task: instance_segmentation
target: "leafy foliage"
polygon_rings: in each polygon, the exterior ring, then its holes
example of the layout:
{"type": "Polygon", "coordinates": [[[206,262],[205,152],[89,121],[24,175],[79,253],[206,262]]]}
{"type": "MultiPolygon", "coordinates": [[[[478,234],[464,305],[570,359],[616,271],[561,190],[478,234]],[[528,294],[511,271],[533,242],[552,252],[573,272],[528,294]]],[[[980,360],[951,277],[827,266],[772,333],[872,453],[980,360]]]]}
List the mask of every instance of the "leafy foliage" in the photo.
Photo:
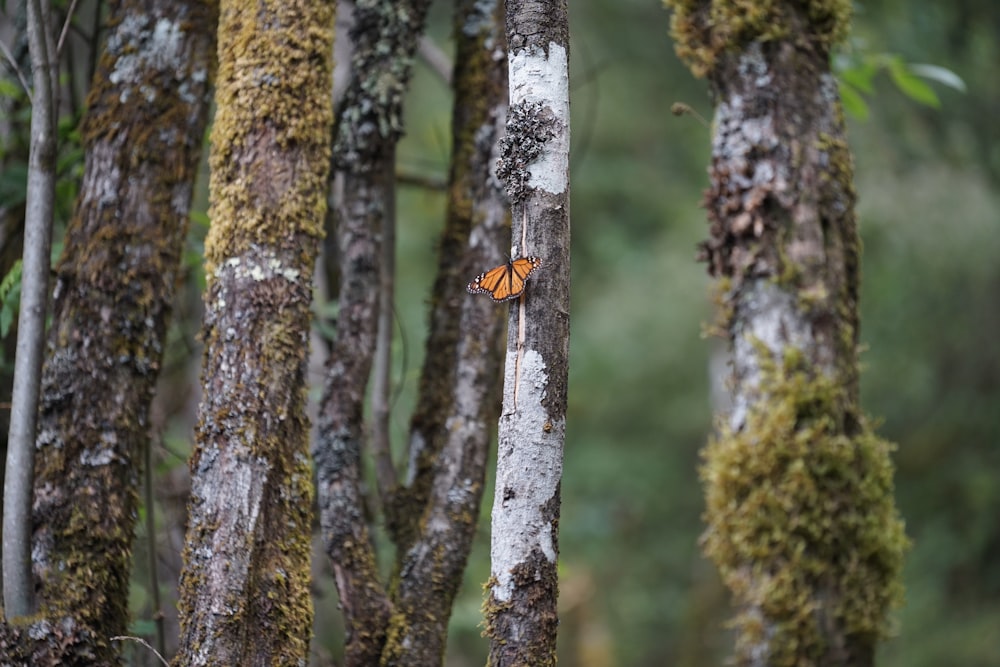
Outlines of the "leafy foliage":
{"type": "Polygon", "coordinates": [[[864,97],[875,95],[875,77],[881,73],[887,73],[898,90],[911,100],[919,104],[937,109],[941,106],[940,98],[927,81],[934,81],[961,92],[966,92],[965,82],[956,74],[942,66],[906,63],[901,56],[895,54],[855,52],[841,54],[834,58],[834,67],[839,76],[840,92],[845,111],[853,117],[864,120],[870,116],[870,108],[864,97]]]}
{"type": "Polygon", "coordinates": [[[19,306],[22,265],[21,260],[17,260],[13,266],[0,283],[0,338],[6,337],[10,331],[19,306]]]}

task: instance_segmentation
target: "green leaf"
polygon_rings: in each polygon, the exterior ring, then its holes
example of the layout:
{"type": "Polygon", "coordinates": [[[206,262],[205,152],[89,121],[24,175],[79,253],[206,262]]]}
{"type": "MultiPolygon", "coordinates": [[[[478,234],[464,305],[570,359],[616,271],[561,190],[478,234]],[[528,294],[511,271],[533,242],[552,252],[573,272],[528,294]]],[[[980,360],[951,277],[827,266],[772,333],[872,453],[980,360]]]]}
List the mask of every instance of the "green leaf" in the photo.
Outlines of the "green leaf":
{"type": "Polygon", "coordinates": [[[864,93],[871,94],[874,92],[873,80],[878,71],[878,67],[870,61],[865,61],[843,70],[839,74],[841,81],[848,83],[854,88],[864,93]]]}
{"type": "Polygon", "coordinates": [[[20,281],[22,270],[22,260],[15,261],[11,268],[0,283],[0,302],[6,302],[9,294],[17,287],[19,292],[20,281]]]}
{"type": "Polygon", "coordinates": [[[24,96],[22,88],[16,83],[8,79],[0,79],[0,97],[4,97],[14,99],[19,99],[24,96]]]}
{"type": "Polygon", "coordinates": [[[967,90],[964,80],[955,73],[950,70],[939,66],[927,64],[910,64],[908,67],[912,73],[929,80],[937,82],[961,92],[965,93],[967,90]]]}
{"type": "Polygon", "coordinates": [[[845,81],[841,81],[839,85],[841,99],[845,112],[849,115],[860,120],[867,120],[869,113],[869,108],[862,96],[854,87],[845,81]]]}
{"type": "Polygon", "coordinates": [[[22,268],[21,260],[17,260],[0,283],[0,337],[5,337],[9,332],[19,305],[22,268]]]}
{"type": "Polygon", "coordinates": [[[0,309],[0,338],[5,338],[9,332],[13,323],[14,311],[5,304],[0,309]]]}
{"type": "Polygon", "coordinates": [[[898,59],[893,59],[889,64],[889,72],[897,88],[910,99],[930,107],[940,108],[940,101],[933,89],[918,76],[911,72],[907,65],[898,59]]]}

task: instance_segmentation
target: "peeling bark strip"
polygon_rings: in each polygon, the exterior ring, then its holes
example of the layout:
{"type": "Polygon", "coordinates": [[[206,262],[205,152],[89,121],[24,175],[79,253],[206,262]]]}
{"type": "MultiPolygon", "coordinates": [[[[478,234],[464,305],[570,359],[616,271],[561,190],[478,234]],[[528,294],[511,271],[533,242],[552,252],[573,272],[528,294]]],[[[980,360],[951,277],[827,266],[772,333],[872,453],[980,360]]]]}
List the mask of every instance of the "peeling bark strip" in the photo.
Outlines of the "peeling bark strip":
{"type": "Polygon", "coordinates": [[[351,34],[355,48],[352,64],[354,75],[338,110],[332,161],[335,169],[343,174],[343,194],[336,211],[338,245],[341,262],[341,283],[336,339],[333,343],[320,408],[319,435],[313,451],[317,469],[318,501],[325,548],[332,561],[346,624],[345,666],[377,665],[384,645],[391,606],[378,576],[374,553],[363,514],[360,486],[364,398],[374,352],[377,324],[382,228],[394,208],[394,147],[402,133],[402,100],[410,75],[413,56],[423,27],[430,0],[366,0],[356,3],[351,34]]]}
{"type": "Polygon", "coordinates": [[[730,340],[734,373],[733,408],[723,433],[706,447],[702,475],[706,485],[708,527],[703,538],[706,555],[715,560],[739,607],[736,658],[741,665],[871,665],[877,640],[888,632],[887,613],[901,596],[900,571],[906,540],[892,497],[891,445],[875,435],[858,406],[858,316],[859,252],[851,162],[834,78],[829,69],[829,48],[848,32],[849,1],[773,2],[751,17],[738,4],[697,0],[670,0],[675,9],[672,24],[678,52],[697,74],[708,73],[717,103],[712,149],[711,184],[704,198],[711,229],[702,251],[711,274],[719,278],[722,326],[730,340]]]}
{"type": "Polygon", "coordinates": [[[289,665],[306,663],[312,611],[308,587],[312,490],[310,466],[306,454],[308,426],[304,410],[312,277],[324,213],[332,114],[331,103],[332,3],[304,0],[263,2],[223,2],[221,9],[217,113],[213,129],[211,164],[212,226],[206,244],[208,279],[205,297],[203,393],[191,467],[192,487],[180,604],[181,634],[179,665],[289,665]]]}
{"type": "Polygon", "coordinates": [[[108,638],[126,633],[128,584],[137,505],[137,484],[142,448],[148,446],[147,415],[159,370],[179,266],[192,189],[207,120],[210,86],[214,76],[216,6],[212,3],[152,1],[111,3],[109,34],[91,90],[82,130],[86,158],[79,199],[66,235],[64,253],[57,267],[53,315],[42,382],[34,494],[32,550],[41,620],[26,628],[0,625],[2,653],[10,664],[117,664],[119,659],[108,638]]]}
{"type": "Polygon", "coordinates": [[[506,113],[507,72],[499,1],[460,0],[456,7],[456,51],[454,75],[453,148],[447,219],[441,242],[438,271],[432,295],[427,352],[421,376],[419,398],[411,425],[407,485],[396,497],[398,559],[392,586],[395,606],[381,663],[386,667],[439,667],[443,660],[452,605],[462,579],[480,511],[491,428],[499,414],[500,344],[505,321],[503,311],[487,300],[466,298],[464,278],[478,267],[501,262],[509,231],[507,202],[491,172],[496,159],[496,145],[506,113]]]}
{"type": "Polygon", "coordinates": [[[490,665],[551,665],[555,664],[558,533],[568,371],[569,323],[569,141],[568,18],[566,2],[507,1],[511,120],[508,125],[509,146],[538,150],[508,150],[497,172],[508,173],[506,187],[514,196],[512,255],[538,255],[544,263],[532,286],[510,312],[505,370],[503,412],[500,419],[496,489],[492,517],[490,596],[486,603],[486,633],[490,638],[490,665]]]}

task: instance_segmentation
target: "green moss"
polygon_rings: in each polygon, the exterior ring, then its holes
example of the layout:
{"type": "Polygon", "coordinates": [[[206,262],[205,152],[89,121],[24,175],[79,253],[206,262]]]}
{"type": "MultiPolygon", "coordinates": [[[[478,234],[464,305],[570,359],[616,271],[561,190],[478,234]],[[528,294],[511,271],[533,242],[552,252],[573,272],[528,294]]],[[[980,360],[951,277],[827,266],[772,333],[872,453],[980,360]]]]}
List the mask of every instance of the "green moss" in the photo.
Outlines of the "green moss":
{"type": "Polygon", "coordinates": [[[481,609],[481,616],[483,619],[483,629],[481,636],[495,642],[503,643],[505,640],[494,625],[494,620],[507,611],[512,608],[512,601],[500,602],[492,594],[492,589],[500,583],[495,576],[491,575],[483,585],[483,589],[486,594],[481,609]]]}
{"type": "Polygon", "coordinates": [[[696,76],[705,76],[715,68],[720,54],[742,51],[750,42],[769,42],[786,39],[805,39],[827,50],[844,40],[848,33],[851,10],[851,0],[800,0],[792,2],[785,0],[665,0],[665,4],[672,9],[671,30],[678,56],[687,63],[696,76]]]}
{"type": "Polygon", "coordinates": [[[238,255],[254,244],[272,248],[294,247],[298,243],[286,233],[290,230],[316,238],[321,238],[326,207],[326,187],[330,150],[330,133],[333,121],[329,92],[332,62],[314,55],[329,53],[329,35],[333,22],[332,5],[319,4],[312,8],[316,15],[304,19],[295,13],[304,10],[295,3],[277,4],[269,13],[234,5],[223,6],[218,33],[227,37],[221,42],[216,92],[217,112],[212,130],[211,177],[211,227],[206,242],[206,272],[210,276],[215,266],[226,258],[238,255]],[[265,16],[279,19],[261,26],[265,16]],[[316,26],[303,32],[301,25],[316,26]]]}
{"type": "Polygon", "coordinates": [[[877,436],[865,419],[843,419],[846,399],[842,385],[826,377],[815,377],[807,370],[805,354],[790,349],[781,366],[764,360],[762,387],[769,399],[750,410],[744,428],[736,434],[726,429],[706,447],[701,475],[707,487],[707,530],[703,538],[704,551],[716,564],[742,611],[734,621],[740,632],[736,647],[739,658],[765,639],[770,652],[769,665],[818,665],[827,650],[823,633],[833,627],[848,637],[870,642],[889,633],[888,611],[902,601],[901,568],[908,541],[893,502],[891,444],[877,436]],[[860,424],[857,433],[846,434],[841,425],[847,421],[860,424]]]}

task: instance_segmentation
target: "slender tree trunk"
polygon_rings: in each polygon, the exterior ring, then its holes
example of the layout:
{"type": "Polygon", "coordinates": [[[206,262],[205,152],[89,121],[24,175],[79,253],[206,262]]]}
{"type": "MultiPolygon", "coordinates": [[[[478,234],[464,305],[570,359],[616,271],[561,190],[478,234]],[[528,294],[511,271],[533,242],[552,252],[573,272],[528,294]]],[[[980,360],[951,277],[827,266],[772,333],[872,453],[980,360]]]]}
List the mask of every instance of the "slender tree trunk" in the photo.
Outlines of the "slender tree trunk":
{"type": "Polygon", "coordinates": [[[457,47],[454,72],[453,147],[447,220],[441,241],[438,272],[431,298],[430,329],[417,406],[410,427],[408,484],[394,498],[399,555],[392,587],[395,607],[381,664],[432,667],[442,665],[453,601],[461,582],[480,511],[491,428],[499,414],[500,346],[505,311],[488,299],[471,297],[464,288],[471,275],[503,261],[509,221],[506,198],[492,174],[497,156],[497,141],[506,117],[507,64],[502,52],[501,3],[462,0],[457,4],[455,28],[457,47]]]}
{"type": "MultiPolygon", "coordinates": [[[[352,65],[354,76],[338,109],[333,158],[334,167],[342,176],[342,196],[336,207],[337,240],[341,265],[338,319],[320,406],[319,435],[313,451],[317,469],[318,501],[325,548],[332,562],[347,629],[345,663],[348,667],[377,664],[384,644],[391,606],[377,572],[375,555],[362,511],[363,501],[360,487],[364,397],[374,353],[378,314],[382,232],[393,209],[395,182],[395,146],[402,133],[402,99],[408,83],[413,56],[426,16],[429,0],[376,0],[355,6],[352,36],[355,48],[352,65]]],[[[383,461],[379,468],[383,486],[394,470],[383,461]]]]}
{"type": "Polygon", "coordinates": [[[214,73],[216,8],[211,2],[114,2],[110,9],[110,34],[92,87],[82,127],[85,163],[80,195],[57,270],[52,323],[43,375],[34,492],[32,549],[36,590],[43,619],[26,629],[3,625],[8,658],[20,664],[117,664],[118,658],[109,637],[127,633],[128,587],[137,504],[138,469],[149,441],[147,415],[159,369],[178,272],[192,190],[208,115],[210,84],[214,73]]]}
{"type": "Polygon", "coordinates": [[[333,3],[320,0],[268,1],[254,3],[222,2],[219,26],[219,70],[211,160],[211,228],[206,243],[208,281],[205,296],[203,391],[195,451],[191,459],[192,485],[184,568],[181,577],[179,665],[295,665],[307,662],[312,609],[308,586],[312,487],[307,451],[308,426],[304,408],[312,278],[324,217],[331,123],[333,3]]]}
{"type": "Polygon", "coordinates": [[[489,665],[555,665],[558,532],[568,376],[570,277],[568,12],[566,2],[507,1],[510,107],[500,171],[513,205],[512,257],[537,254],[543,263],[525,293],[510,307],[502,415],[500,419],[496,488],[492,514],[491,573],[486,611],[486,633],[490,639],[489,665]]]}
{"type": "Polygon", "coordinates": [[[739,607],[736,658],[741,665],[872,665],[876,640],[887,632],[887,611],[900,595],[899,577],[906,540],[893,503],[890,445],[876,436],[858,406],[858,241],[851,162],[834,78],[829,69],[829,48],[846,34],[850,3],[772,3],[751,22],[734,7],[719,9],[711,2],[677,2],[673,25],[678,51],[698,74],[708,74],[717,104],[712,149],[711,184],[705,198],[711,229],[703,250],[711,274],[717,277],[723,311],[720,324],[733,348],[733,404],[721,435],[706,448],[703,472],[708,502],[705,550],[718,566],[739,607]]]}
{"type": "Polygon", "coordinates": [[[49,0],[27,0],[28,25],[27,29],[33,76],[33,91],[30,152],[27,185],[21,296],[4,485],[3,542],[3,594],[5,613],[9,618],[23,617],[34,611],[35,602],[31,578],[31,492],[34,473],[34,447],[48,299],[51,237],[55,196],[57,100],[53,92],[57,69],[54,49],[50,48],[49,0]]]}

